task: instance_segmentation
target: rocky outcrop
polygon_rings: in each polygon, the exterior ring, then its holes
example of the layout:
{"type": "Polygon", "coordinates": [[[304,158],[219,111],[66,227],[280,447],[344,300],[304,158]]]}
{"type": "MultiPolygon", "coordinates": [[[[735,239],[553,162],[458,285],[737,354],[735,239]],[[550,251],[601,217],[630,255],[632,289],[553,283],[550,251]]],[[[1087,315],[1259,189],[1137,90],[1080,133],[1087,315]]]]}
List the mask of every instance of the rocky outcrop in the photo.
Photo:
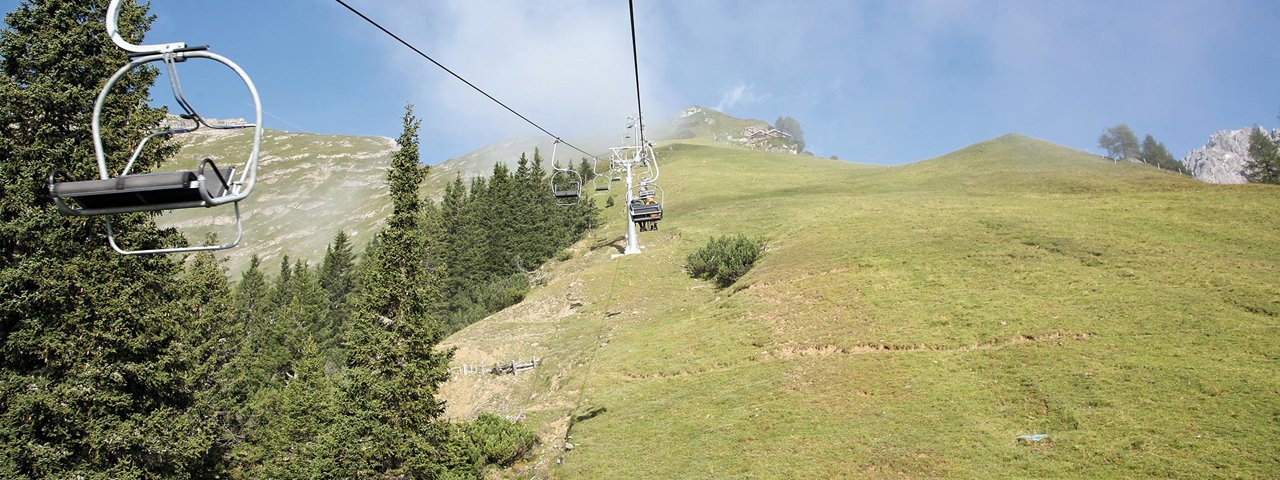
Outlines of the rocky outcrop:
{"type": "MultiPolygon", "coordinates": [[[[1252,128],[1234,130],[1225,130],[1214,133],[1204,147],[1193,150],[1183,159],[1183,163],[1195,178],[1209,183],[1228,184],[1238,184],[1247,183],[1244,173],[1245,166],[1249,159],[1248,152],[1252,128]]],[[[1268,133],[1274,141],[1280,141],[1280,130],[1274,130],[1268,133]]]]}

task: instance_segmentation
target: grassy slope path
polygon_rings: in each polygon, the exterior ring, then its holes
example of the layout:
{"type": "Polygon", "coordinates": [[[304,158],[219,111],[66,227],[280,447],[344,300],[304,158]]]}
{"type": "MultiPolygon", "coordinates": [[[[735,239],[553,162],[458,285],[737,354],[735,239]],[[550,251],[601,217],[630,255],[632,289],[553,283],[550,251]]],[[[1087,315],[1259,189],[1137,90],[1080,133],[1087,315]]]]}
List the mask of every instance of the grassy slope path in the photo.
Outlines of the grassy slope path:
{"type": "MultiPolygon", "coordinates": [[[[442,389],[452,416],[466,417],[482,410],[524,415],[542,431],[538,454],[503,475],[568,478],[775,477],[923,477],[1270,476],[1280,469],[1280,264],[1280,187],[1209,185],[1140,165],[1114,163],[1014,134],[917,164],[888,168],[700,145],[661,146],[668,215],[659,231],[642,235],[645,254],[610,260],[611,250],[578,245],[572,259],[547,267],[553,278],[522,303],[449,337],[459,365],[541,358],[544,364],[519,376],[460,375],[442,389]],[[721,291],[682,273],[683,258],[714,234],[763,235],[770,248],[760,264],[736,285],[721,291]],[[570,452],[562,451],[569,417],[598,407],[608,411],[573,425],[570,452]],[[1050,444],[1019,446],[1016,435],[1049,433],[1050,444]]],[[[616,236],[623,228],[617,206],[598,237],[616,236]]]]}

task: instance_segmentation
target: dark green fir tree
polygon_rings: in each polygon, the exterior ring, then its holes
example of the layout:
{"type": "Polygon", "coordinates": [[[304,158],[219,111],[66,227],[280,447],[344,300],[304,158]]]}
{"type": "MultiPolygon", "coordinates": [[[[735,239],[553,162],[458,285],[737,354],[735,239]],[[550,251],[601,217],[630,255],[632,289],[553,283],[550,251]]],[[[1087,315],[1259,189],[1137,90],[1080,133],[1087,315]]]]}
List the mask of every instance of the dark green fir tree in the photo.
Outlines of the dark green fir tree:
{"type": "Polygon", "coordinates": [[[394,209],[386,225],[366,249],[353,291],[351,324],[345,340],[349,359],[343,387],[343,413],[333,435],[340,448],[328,474],[339,477],[418,478],[438,478],[468,462],[467,458],[453,454],[452,426],[440,419],[444,404],[436,398],[438,388],[448,377],[448,364],[452,352],[435,349],[442,336],[440,323],[432,314],[440,299],[440,281],[426,253],[418,188],[427,170],[419,161],[419,122],[409,105],[403,119],[403,128],[387,179],[394,209]]]}
{"type": "MultiPolygon", "coordinates": [[[[103,28],[107,0],[45,0],[22,2],[4,18],[6,26],[0,34],[0,216],[0,370],[0,478],[82,478],[205,477],[214,475],[221,455],[211,425],[194,412],[188,337],[182,330],[200,314],[179,307],[181,266],[168,256],[121,256],[109,250],[103,219],[63,216],[47,194],[46,175],[59,169],[70,179],[91,179],[97,175],[89,126],[95,98],[105,79],[128,60],[125,52],[112,44],[103,28]]],[[[127,74],[107,99],[102,134],[110,168],[118,173],[134,144],[164,119],[164,110],[148,107],[149,90],[158,75],[156,69],[139,69],[127,74]]],[[[146,249],[186,243],[174,233],[157,230],[149,214],[116,215],[115,224],[128,244],[146,249]]],[[[127,1],[120,17],[121,34],[130,42],[140,42],[153,19],[144,8],[127,1]]],[[[172,142],[155,142],[145,148],[134,171],[150,171],[176,150],[172,142]]]]}

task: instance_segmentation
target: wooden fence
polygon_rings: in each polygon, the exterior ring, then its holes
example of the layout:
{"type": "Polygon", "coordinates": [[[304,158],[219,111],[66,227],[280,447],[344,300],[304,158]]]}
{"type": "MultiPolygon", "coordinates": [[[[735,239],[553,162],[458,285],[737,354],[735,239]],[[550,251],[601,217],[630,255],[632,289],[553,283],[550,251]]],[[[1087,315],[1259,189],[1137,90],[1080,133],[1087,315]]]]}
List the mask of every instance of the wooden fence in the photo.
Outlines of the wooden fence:
{"type": "Polygon", "coordinates": [[[539,364],[540,360],[535,358],[525,362],[514,361],[507,363],[490,365],[486,366],[462,364],[450,368],[450,371],[453,376],[458,376],[492,374],[494,375],[517,374],[520,372],[533,369],[539,364]]]}

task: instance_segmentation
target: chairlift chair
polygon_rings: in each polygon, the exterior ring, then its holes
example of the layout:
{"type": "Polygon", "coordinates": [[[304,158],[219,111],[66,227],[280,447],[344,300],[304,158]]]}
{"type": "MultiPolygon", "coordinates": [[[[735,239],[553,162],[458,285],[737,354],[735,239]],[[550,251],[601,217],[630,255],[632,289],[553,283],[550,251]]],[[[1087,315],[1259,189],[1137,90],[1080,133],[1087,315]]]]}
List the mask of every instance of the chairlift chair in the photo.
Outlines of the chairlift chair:
{"type": "Polygon", "coordinates": [[[581,174],[572,168],[560,168],[555,162],[557,148],[561,140],[557,137],[553,143],[553,151],[552,160],[553,172],[551,180],[552,191],[558,205],[563,206],[570,206],[579,203],[581,199],[583,183],[581,174]],[[558,183],[556,179],[560,179],[558,183]]]}
{"type": "Polygon", "coordinates": [[[594,191],[598,192],[609,191],[611,190],[611,183],[612,171],[607,171],[603,172],[599,171],[598,166],[600,159],[597,158],[592,161],[592,171],[593,175],[591,180],[594,191]]]}
{"type": "Polygon", "coordinates": [[[120,254],[176,253],[230,249],[237,246],[244,236],[238,203],[250,195],[255,184],[262,133],[262,111],[260,99],[252,81],[242,68],[227,58],[209,51],[207,46],[189,47],[184,43],[137,45],[125,41],[119,33],[118,22],[121,0],[111,0],[107,11],[106,26],[113,43],[130,53],[130,61],[111,76],[98,95],[93,110],[91,128],[100,180],[61,181],[61,171],[50,172],[48,191],[63,214],[78,216],[106,216],[109,245],[120,254]],[[185,113],[180,117],[193,122],[191,127],[167,129],[150,134],[140,141],[120,174],[113,176],[108,169],[101,131],[101,116],[108,93],[123,76],[133,69],[154,62],[162,62],[168,74],[175,100],[185,113]],[[232,203],[235,208],[237,235],[234,241],[220,245],[142,250],[126,250],[117,244],[109,215],[132,212],[156,212],[164,210],[218,206],[232,203]],[[210,158],[202,159],[194,169],[167,173],[130,173],[146,144],[154,138],[188,133],[203,127],[217,129],[254,128],[251,150],[242,170],[232,166],[220,167],[210,158]],[[176,64],[195,58],[209,59],[226,66],[239,76],[249,91],[255,111],[254,124],[226,126],[209,125],[195,110],[183,95],[176,64]]]}
{"type": "Polygon", "coordinates": [[[629,209],[630,220],[638,225],[642,231],[656,230],[658,221],[663,219],[663,208],[662,204],[663,196],[661,188],[656,185],[642,185],[639,189],[638,195],[630,202],[629,209]]]}

